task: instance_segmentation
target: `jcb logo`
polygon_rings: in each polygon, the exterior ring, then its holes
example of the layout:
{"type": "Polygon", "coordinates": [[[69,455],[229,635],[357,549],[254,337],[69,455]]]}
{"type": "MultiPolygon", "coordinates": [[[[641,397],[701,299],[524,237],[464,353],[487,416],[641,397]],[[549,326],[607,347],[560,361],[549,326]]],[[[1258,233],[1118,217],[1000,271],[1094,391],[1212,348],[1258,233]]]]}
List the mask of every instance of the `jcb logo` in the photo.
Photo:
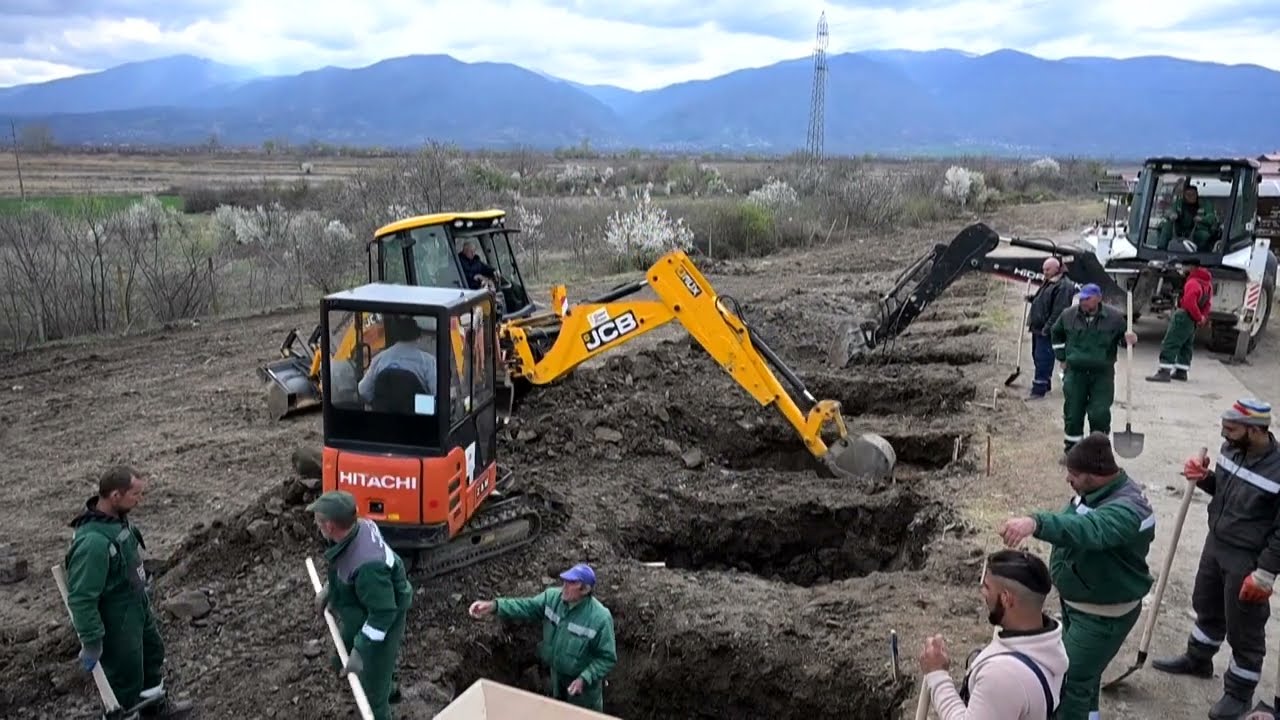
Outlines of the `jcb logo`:
{"type": "Polygon", "coordinates": [[[694,279],[690,276],[686,270],[678,267],[677,272],[682,282],[693,297],[697,297],[701,295],[702,289],[694,279]]]}
{"type": "Polygon", "coordinates": [[[609,319],[601,323],[582,335],[585,348],[589,353],[614,342],[638,329],[638,321],[630,310],[617,317],[609,319]]]}

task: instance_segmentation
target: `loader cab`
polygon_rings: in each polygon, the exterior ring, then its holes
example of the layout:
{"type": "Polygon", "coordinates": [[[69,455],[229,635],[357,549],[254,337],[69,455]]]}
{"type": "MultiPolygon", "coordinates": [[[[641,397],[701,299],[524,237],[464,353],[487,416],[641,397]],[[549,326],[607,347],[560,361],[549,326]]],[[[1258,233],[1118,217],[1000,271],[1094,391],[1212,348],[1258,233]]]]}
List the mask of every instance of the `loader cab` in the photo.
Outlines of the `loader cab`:
{"type": "Polygon", "coordinates": [[[1248,256],[1254,241],[1259,179],[1257,162],[1247,160],[1208,160],[1162,158],[1147,160],[1139,177],[1129,218],[1129,232],[1139,260],[1173,262],[1194,258],[1202,265],[1209,267],[1222,266],[1224,258],[1242,252],[1248,256]],[[1212,208],[1214,220],[1197,223],[1189,233],[1177,226],[1175,214],[1193,196],[1203,211],[1212,208]]]}
{"type": "Polygon", "coordinates": [[[460,257],[465,245],[472,244],[481,260],[499,272],[500,277],[496,290],[500,315],[505,319],[527,316],[537,310],[530,299],[514,251],[512,237],[518,230],[505,227],[505,213],[499,209],[465,213],[441,213],[412,217],[395,222],[378,229],[368,246],[368,282],[462,289],[471,289],[471,285],[465,277],[460,257]]]}
{"type": "Polygon", "coordinates": [[[321,381],[328,390],[323,397],[323,489],[348,491],[356,497],[359,515],[376,521],[390,544],[397,549],[423,549],[442,544],[458,533],[493,489],[496,478],[497,321],[494,295],[487,291],[374,283],[327,296],[322,300],[321,381]],[[333,337],[347,337],[354,347],[334,347],[333,337]],[[354,334],[341,331],[352,324],[363,331],[354,334]]]}

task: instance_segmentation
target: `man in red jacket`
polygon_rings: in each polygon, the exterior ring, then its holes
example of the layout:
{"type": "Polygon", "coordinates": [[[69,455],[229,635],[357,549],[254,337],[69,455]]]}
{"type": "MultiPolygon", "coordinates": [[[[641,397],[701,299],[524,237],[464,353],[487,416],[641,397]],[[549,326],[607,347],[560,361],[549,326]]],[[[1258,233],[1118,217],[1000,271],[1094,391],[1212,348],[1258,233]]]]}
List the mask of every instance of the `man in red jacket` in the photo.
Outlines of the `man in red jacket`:
{"type": "Polygon", "coordinates": [[[1145,379],[1154,382],[1187,381],[1192,357],[1195,329],[1207,323],[1212,300],[1212,280],[1210,272],[1203,267],[1195,266],[1191,270],[1183,286],[1178,307],[1171,316],[1160,350],[1158,371],[1145,379]]]}

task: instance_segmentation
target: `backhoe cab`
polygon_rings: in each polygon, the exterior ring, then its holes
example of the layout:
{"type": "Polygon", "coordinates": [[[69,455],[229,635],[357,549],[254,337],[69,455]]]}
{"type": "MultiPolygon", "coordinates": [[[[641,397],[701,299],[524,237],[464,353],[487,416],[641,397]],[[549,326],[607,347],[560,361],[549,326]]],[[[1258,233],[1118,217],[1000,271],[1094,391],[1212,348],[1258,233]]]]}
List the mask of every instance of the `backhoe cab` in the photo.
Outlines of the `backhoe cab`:
{"type": "Polygon", "coordinates": [[[324,490],[346,490],[356,497],[359,515],[377,522],[389,544],[412,562],[416,574],[439,575],[531,542],[542,528],[536,506],[520,495],[498,499],[510,477],[500,475],[497,460],[496,390],[498,375],[496,301],[489,291],[404,286],[374,283],[324,297],[321,311],[320,378],[327,391],[322,398],[323,420],[322,482],[324,490]],[[361,341],[348,347],[332,342],[333,336],[353,337],[348,328],[361,328],[361,341]]]}
{"type": "MultiPolygon", "coordinates": [[[[1240,362],[1254,349],[1267,324],[1276,294],[1277,262],[1275,249],[1259,217],[1259,201],[1280,195],[1280,182],[1260,177],[1260,164],[1248,159],[1153,158],[1146,160],[1132,193],[1127,222],[1091,230],[1084,239],[1110,276],[1132,280],[1135,318],[1147,313],[1166,313],[1175,308],[1189,269],[1196,264],[1210,271],[1215,289],[1210,317],[1209,349],[1231,355],[1231,361],[1240,362]]],[[[1119,200],[1113,188],[1098,188],[1113,202],[1119,200]]]]}
{"type": "MultiPolygon", "coordinates": [[[[440,213],[406,218],[379,228],[367,245],[367,282],[460,289],[487,287],[495,293],[498,315],[503,318],[527,317],[539,310],[528,294],[515,254],[512,237],[518,230],[505,227],[505,212],[497,209],[466,213],[440,213]],[[473,246],[477,258],[496,272],[495,281],[484,277],[482,284],[464,274],[462,254],[467,245],[473,246]]],[[[296,328],[288,333],[279,350],[281,358],[259,369],[259,374],[268,384],[267,404],[271,416],[278,420],[319,407],[321,394],[319,345],[322,331],[318,325],[303,344],[296,328]]],[[[354,347],[354,339],[335,335],[330,338],[339,347],[354,347]]],[[[334,320],[332,330],[345,332],[346,324],[334,320]]]]}

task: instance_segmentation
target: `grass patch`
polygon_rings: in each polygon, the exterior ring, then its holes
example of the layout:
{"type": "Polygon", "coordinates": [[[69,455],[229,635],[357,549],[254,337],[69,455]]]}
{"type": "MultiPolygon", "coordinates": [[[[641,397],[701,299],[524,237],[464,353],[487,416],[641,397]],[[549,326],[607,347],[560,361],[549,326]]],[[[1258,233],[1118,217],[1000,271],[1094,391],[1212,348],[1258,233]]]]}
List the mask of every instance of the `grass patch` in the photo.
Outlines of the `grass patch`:
{"type": "MultiPolygon", "coordinates": [[[[0,197],[0,215],[15,215],[27,208],[40,208],[56,214],[64,214],[73,212],[87,203],[93,204],[97,210],[114,212],[124,210],[143,199],[143,195],[102,195],[94,196],[72,195],[29,197],[25,199],[10,197],[0,197]]],[[[162,205],[180,210],[182,206],[182,198],[177,195],[157,195],[162,205]]]]}

